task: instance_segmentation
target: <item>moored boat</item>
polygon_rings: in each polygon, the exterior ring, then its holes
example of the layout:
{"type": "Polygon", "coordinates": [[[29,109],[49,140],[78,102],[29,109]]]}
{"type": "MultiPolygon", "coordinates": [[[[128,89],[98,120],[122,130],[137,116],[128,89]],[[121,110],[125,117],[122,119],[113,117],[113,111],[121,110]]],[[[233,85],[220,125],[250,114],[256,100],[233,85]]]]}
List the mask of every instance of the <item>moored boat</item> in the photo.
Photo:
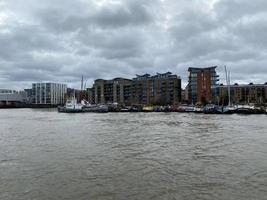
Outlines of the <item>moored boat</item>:
{"type": "Polygon", "coordinates": [[[82,104],[78,104],[76,99],[77,98],[73,97],[72,98],[67,100],[64,106],[59,106],[58,108],[58,112],[69,113],[78,113],[83,112],[83,106],[82,104]]]}
{"type": "Polygon", "coordinates": [[[230,106],[224,106],[222,109],[222,114],[234,114],[236,111],[236,107],[230,106]]]}
{"type": "Polygon", "coordinates": [[[208,104],[210,105],[206,105],[204,108],[204,111],[202,111],[206,114],[221,114],[223,109],[223,107],[217,106],[212,104],[208,104]]]}
{"type": "Polygon", "coordinates": [[[100,113],[104,113],[108,112],[108,106],[104,105],[84,105],[82,109],[84,113],[85,112],[93,112],[100,113]]]}
{"type": "Polygon", "coordinates": [[[241,114],[255,114],[255,108],[253,106],[245,105],[240,105],[242,106],[238,106],[236,110],[236,113],[241,114]]]}
{"type": "Polygon", "coordinates": [[[147,106],[149,105],[145,106],[144,106],[142,110],[144,112],[152,112],[153,110],[153,106],[147,106]]]}
{"type": "Polygon", "coordinates": [[[81,103],[83,107],[82,108],[83,112],[89,112],[104,113],[108,112],[108,106],[106,105],[91,104],[85,100],[82,100],[81,103]]]}

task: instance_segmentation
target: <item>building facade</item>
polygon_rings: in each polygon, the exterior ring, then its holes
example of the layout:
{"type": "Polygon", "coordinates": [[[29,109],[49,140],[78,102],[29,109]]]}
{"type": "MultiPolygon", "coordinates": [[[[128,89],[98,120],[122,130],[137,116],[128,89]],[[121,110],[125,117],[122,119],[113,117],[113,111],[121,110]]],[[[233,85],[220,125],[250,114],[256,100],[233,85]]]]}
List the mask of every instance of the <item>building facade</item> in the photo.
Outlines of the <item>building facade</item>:
{"type": "MultiPolygon", "coordinates": [[[[230,97],[231,103],[236,104],[251,104],[249,103],[258,104],[266,104],[267,102],[267,83],[263,84],[255,84],[251,83],[247,85],[242,84],[242,85],[237,84],[231,85],[230,86],[230,97]]],[[[218,93],[220,101],[220,104],[227,104],[228,102],[228,86],[223,85],[219,85],[218,88],[218,93]]]]}
{"type": "Polygon", "coordinates": [[[132,104],[153,105],[176,105],[180,103],[181,101],[181,78],[176,75],[174,75],[170,72],[169,72],[161,74],[159,73],[153,76],[149,75],[151,74],[137,75],[137,77],[133,79],[131,90],[131,102],[132,104]]]}
{"type": "Polygon", "coordinates": [[[219,78],[219,75],[217,75],[216,70],[217,66],[212,66],[214,67],[202,68],[190,68],[188,69],[189,73],[188,94],[188,99],[189,103],[193,104],[200,103],[213,103],[217,102],[218,95],[217,94],[217,90],[219,78]]]}
{"type": "Polygon", "coordinates": [[[169,72],[163,74],[159,74],[152,76],[148,74],[142,75],[137,75],[137,77],[132,79],[117,78],[112,80],[107,80],[99,79],[94,81],[93,87],[88,89],[89,102],[94,104],[98,104],[117,103],[121,105],[145,105],[149,104],[156,105],[176,105],[181,102],[181,81],[180,77],[169,72]]]}
{"type": "Polygon", "coordinates": [[[27,93],[23,91],[19,91],[4,89],[0,89],[0,108],[10,107],[14,107],[21,106],[27,104],[28,100],[27,95],[27,93]]]}
{"type": "Polygon", "coordinates": [[[65,95],[67,92],[67,86],[66,84],[52,83],[33,83],[32,86],[32,102],[33,104],[48,105],[60,105],[65,103],[65,95]]]}
{"type": "Polygon", "coordinates": [[[67,88],[67,93],[65,95],[65,101],[70,98],[74,97],[74,93],[75,93],[75,97],[79,103],[80,102],[83,100],[89,101],[88,100],[88,91],[86,90],[79,90],[72,88],[67,88]]]}
{"type": "Polygon", "coordinates": [[[10,94],[18,92],[17,91],[9,89],[0,89],[0,94],[10,94]]]}
{"type": "Polygon", "coordinates": [[[132,81],[133,80],[122,78],[117,78],[110,80],[97,79],[94,83],[92,88],[87,89],[88,91],[89,102],[95,104],[99,104],[118,103],[124,105],[129,105],[130,103],[130,92],[132,81]]]}

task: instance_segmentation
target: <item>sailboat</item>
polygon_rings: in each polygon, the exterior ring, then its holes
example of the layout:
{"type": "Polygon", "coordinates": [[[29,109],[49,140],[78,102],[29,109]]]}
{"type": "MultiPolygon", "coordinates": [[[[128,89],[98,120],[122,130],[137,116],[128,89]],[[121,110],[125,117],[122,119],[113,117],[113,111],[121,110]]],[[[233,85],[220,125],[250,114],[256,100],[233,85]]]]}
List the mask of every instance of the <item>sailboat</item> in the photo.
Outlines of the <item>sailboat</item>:
{"type": "Polygon", "coordinates": [[[226,84],[227,84],[228,100],[228,106],[224,106],[219,109],[220,110],[217,110],[223,114],[232,114],[236,112],[236,107],[233,106],[231,102],[231,97],[230,82],[230,72],[227,71],[227,67],[225,65],[226,84]]]}

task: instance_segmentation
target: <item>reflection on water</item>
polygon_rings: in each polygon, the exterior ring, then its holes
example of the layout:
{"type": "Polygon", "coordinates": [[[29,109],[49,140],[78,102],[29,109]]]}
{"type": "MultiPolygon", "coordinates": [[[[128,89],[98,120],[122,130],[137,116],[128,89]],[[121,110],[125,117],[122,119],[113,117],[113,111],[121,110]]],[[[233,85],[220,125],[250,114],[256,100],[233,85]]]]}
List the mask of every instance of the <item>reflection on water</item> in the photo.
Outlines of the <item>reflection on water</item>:
{"type": "Polygon", "coordinates": [[[165,113],[118,113],[96,114],[91,113],[75,114],[60,114],[53,110],[40,110],[23,109],[19,110],[0,110],[0,200],[26,199],[39,199],[43,200],[52,199],[95,199],[99,200],[114,199],[143,199],[233,199],[255,199],[259,200],[267,198],[267,123],[265,115],[250,116],[234,115],[225,116],[217,115],[165,113]]]}

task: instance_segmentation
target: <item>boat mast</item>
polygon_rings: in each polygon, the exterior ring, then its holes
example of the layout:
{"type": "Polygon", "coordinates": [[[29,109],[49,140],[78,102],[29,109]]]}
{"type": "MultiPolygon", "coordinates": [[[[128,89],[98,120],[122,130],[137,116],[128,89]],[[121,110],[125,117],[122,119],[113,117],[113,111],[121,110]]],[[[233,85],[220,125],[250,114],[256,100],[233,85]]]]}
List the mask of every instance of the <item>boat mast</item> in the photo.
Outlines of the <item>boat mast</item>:
{"type": "Polygon", "coordinates": [[[82,74],[81,85],[81,90],[83,90],[84,84],[83,86],[84,79],[83,81],[83,76],[82,74]]]}
{"type": "Polygon", "coordinates": [[[227,71],[227,68],[225,64],[225,68],[226,82],[228,90],[228,106],[232,105],[231,104],[231,99],[230,94],[231,96],[230,87],[230,72],[227,71]]]}

